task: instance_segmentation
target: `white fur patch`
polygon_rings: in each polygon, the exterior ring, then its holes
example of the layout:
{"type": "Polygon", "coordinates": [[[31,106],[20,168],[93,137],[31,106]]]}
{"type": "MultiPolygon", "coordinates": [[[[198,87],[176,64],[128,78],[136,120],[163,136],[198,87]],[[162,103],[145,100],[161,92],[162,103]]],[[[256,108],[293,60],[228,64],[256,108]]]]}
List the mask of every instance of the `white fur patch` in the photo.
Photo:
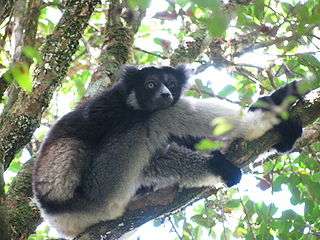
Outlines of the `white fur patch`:
{"type": "Polygon", "coordinates": [[[134,91],[132,91],[129,95],[127,99],[127,104],[137,110],[141,109],[141,108],[137,100],[136,95],[134,91]]]}

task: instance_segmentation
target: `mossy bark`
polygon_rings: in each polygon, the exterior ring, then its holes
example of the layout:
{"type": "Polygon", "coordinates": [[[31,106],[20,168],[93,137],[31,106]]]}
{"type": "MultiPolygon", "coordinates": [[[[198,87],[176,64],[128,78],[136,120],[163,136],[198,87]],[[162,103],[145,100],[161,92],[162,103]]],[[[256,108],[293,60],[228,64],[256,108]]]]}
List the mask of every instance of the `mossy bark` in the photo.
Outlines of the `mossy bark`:
{"type": "Polygon", "coordinates": [[[72,56],[75,52],[78,46],[78,42],[86,26],[95,6],[100,1],[96,0],[87,1],[70,0],[67,4],[64,14],[52,34],[47,39],[42,49],[43,63],[36,68],[35,73],[33,90],[31,94],[20,92],[17,99],[9,111],[0,117],[0,161],[4,162],[6,168],[7,167],[17,151],[21,149],[27,142],[29,142],[34,131],[39,125],[42,113],[47,107],[54,91],[58,87],[65,76],[71,61],[72,56]]]}

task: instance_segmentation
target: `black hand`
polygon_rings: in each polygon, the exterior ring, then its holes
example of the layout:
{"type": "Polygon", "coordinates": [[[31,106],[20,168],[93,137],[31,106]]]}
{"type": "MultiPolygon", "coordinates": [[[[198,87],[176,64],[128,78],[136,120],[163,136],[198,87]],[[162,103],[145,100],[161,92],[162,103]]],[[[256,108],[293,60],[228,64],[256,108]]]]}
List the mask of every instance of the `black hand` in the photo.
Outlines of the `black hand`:
{"type": "Polygon", "coordinates": [[[273,146],[277,151],[282,152],[286,152],[290,150],[293,146],[296,141],[302,134],[302,124],[300,119],[298,118],[294,119],[292,118],[290,119],[281,121],[280,124],[277,125],[273,128],[280,134],[281,138],[281,141],[273,146]]]}
{"type": "Polygon", "coordinates": [[[242,174],[241,169],[236,166],[226,159],[225,156],[219,151],[217,150],[212,152],[212,157],[209,162],[209,167],[212,173],[215,175],[221,176],[227,186],[230,187],[235,185],[240,182],[242,174]]]}
{"type": "MultiPolygon", "coordinates": [[[[274,145],[273,148],[280,152],[286,152],[290,150],[293,146],[296,140],[301,136],[302,132],[302,127],[301,120],[297,117],[293,118],[292,116],[289,116],[289,119],[284,119],[278,116],[281,122],[277,125],[274,126],[274,128],[281,136],[280,142],[274,145]]],[[[281,105],[288,97],[295,97],[301,100],[301,96],[296,85],[296,82],[292,82],[279,89],[274,92],[269,96],[264,96],[258,99],[257,103],[253,104],[249,109],[249,111],[254,111],[259,109],[263,111],[268,111],[272,110],[272,107],[276,105],[277,106],[281,105]]]]}

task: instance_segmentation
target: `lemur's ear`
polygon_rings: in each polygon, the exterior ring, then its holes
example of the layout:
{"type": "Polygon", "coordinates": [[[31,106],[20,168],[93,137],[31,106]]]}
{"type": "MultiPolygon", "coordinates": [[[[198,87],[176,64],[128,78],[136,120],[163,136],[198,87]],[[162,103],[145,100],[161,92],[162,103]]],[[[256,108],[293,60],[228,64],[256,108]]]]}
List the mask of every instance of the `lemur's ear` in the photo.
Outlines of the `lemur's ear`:
{"type": "Polygon", "coordinates": [[[131,81],[137,78],[138,77],[139,69],[137,67],[130,65],[126,65],[122,67],[121,70],[120,78],[121,80],[126,82],[131,81]]]}
{"type": "Polygon", "coordinates": [[[184,65],[180,64],[182,65],[178,65],[175,67],[177,74],[177,76],[176,76],[179,82],[182,86],[185,86],[186,85],[189,78],[192,73],[191,69],[188,69],[186,65],[184,65]]]}

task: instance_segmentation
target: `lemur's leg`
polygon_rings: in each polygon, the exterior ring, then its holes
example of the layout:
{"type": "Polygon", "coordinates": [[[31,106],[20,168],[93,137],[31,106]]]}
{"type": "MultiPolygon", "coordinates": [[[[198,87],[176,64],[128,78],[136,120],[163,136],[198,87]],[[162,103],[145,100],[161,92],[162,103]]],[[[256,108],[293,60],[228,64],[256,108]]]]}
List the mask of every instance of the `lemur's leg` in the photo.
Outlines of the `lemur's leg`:
{"type": "Polygon", "coordinates": [[[70,138],[62,138],[52,143],[48,143],[42,146],[42,149],[38,158],[35,164],[35,168],[33,174],[33,186],[35,194],[42,204],[61,203],[69,200],[73,198],[77,187],[79,186],[81,180],[81,176],[87,167],[89,161],[88,150],[86,146],[82,141],[70,138]]]}
{"type": "Polygon", "coordinates": [[[171,143],[166,150],[163,150],[155,155],[148,166],[143,170],[143,185],[148,186],[152,186],[156,189],[177,184],[182,187],[190,187],[213,186],[220,182],[225,183],[229,188],[239,182],[241,178],[241,170],[230,162],[218,151],[214,151],[210,154],[207,154],[192,150],[176,143],[171,143]]]}
{"type": "Polygon", "coordinates": [[[294,117],[289,115],[288,118],[283,118],[280,114],[283,110],[283,112],[287,111],[291,101],[301,97],[295,82],[292,82],[277,90],[269,96],[264,96],[258,99],[257,103],[250,107],[249,111],[255,111],[259,109],[265,111],[277,111],[276,107],[281,111],[278,116],[280,123],[274,126],[274,129],[280,133],[281,137],[281,141],[273,146],[277,151],[281,152],[285,152],[290,150],[293,146],[296,140],[301,136],[302,132],[302,123],[298,117],[294,117]]]}

